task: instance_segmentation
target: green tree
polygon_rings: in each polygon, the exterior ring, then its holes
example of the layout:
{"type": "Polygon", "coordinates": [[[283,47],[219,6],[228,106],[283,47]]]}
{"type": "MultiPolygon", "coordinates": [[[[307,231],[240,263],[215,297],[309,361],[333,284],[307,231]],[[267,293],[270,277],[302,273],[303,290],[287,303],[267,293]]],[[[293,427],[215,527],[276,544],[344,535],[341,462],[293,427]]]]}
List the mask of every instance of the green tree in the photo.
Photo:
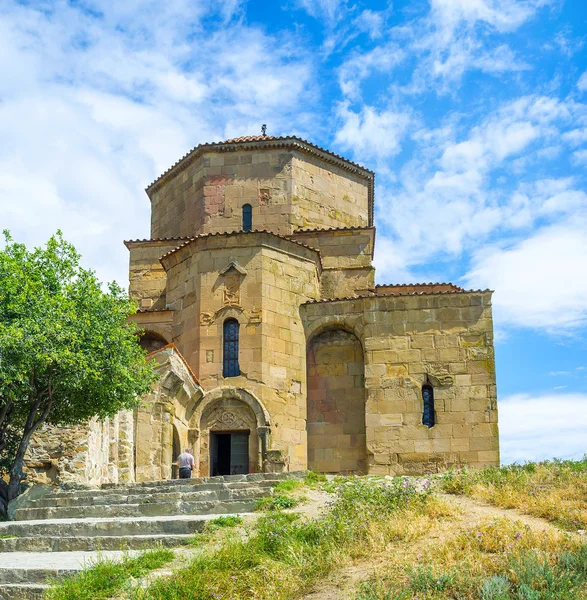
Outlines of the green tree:
{"type": "Polygon", "coordinates": [[[0,471],[10,479],[2,488],[0,508],[5,510],[7,503],[20,493],[23,476],[23,461],[31,438],[42,424],[69,425],[83,422],[94,416],[101,418],[113,415],[120,410],[134,407],[142,394],[148,392],[156,376],[137,341],[137,328],[127,317],[136,310],[125,292],[113,282],[105,292],[94,273],[79,266],[80,257],[73,246],[63,239],[61,232],[50,238],[46,246],[29,251],[24,245],[13,241],[8,232],[4,232],[6,240],[4,249],[0,251],[0,471]]]}

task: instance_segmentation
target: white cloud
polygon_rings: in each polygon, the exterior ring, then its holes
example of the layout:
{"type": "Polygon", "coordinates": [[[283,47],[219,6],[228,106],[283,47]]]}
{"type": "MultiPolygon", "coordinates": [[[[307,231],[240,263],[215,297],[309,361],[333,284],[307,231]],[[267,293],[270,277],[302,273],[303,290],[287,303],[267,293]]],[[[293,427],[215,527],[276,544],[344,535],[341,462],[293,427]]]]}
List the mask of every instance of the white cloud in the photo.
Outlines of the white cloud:
{"type": "MultiPolygon", "coordinates": [[[[573,178],[539,178],[539,172],[531,170],[534,165],[544,166],[545,157],[539,153],[560,138],[560,128],[573,121],[574,106],[546,97],[528,96],[505,103],[469,130],[459,135],[461,128],[456,120],[432,131],[418,129],[410,137],[415,146],[411,158],[397,173],[397,180],[379,181],[377,211],[381,234],[393,237],[396,250],[407,269],[425,262],[458,255],[477,246],[498,231],[502,233],[531,226],[540,218],[557,218],[585,206],[586,196],[573,178]]],[[[357,149],[355,155],[360,160],[370,155],[350,136],[357,149]]],[[[362,138],[356,115],[350,122],[356,138],[362,138]]],[[[380,143],[374,133],[374,147],[380,143]]]]}
{"type": "Polygon", "coordinates": [[[367,32],[372,39],[376,39],[381,37],[384,24],[384,13],[380,12],[376,12],[369,9],[365,9],[354,19],[353,23],[354,27],[361,31],[367,32]]]}
{"type": "Polygon", "coordinates": [[[580,145],[587,142],[587,128],[577,128],[569,131],[563,134],[562,137],[563,140],[568,143],[572,146],[580,145]]]}
{"type": "Polygon", "coordinates": [[[549,2],[540,0],[532,1],[500,0],[430,0],[430,11],[426,17],[415,20],[409,28],[410,48],[421,56],[411,84],[402,89],[407,93],[425,93],[432,87],[439,94],[451,94],[466,72],[474,70],[495,74],[528,69],[529,65],[519,59],[506,42],[495,36],[509,34],[534,17],[539,8],[549,2]]]}
{"type": "Polygon", "coordinates": [[[587,395],[579,393],[546,393],[538,395],[522,394],[508,396],[498,401],[501,455],[502,463],[533,461],[556,458],[580,458],[587,453],[587,395]]]}
{"type": "Polygon", "coordinates": [[[330,26],[332,26],[339,22],[345,15],[347,7],[347,0],[297,0],[299,7],[307,11],[310,16],[324,21],[330,26]]]}
{"type": "Polygon", "coordinates": [[[365,157],[388,157],[399,153],[401,149],[401,142],[411,122],[412,118],[409,113],[390,110],[383,110],[379,112],[374,107],[364,106],[359,114],[349,109],[347,104],[341,104],[338,108],[338,116],[342,121],[342,125],[336,133],[336,142],[356,154],[365,157]]]}
{"type": "Polygon", "coordinates": [[[343,95],[349,98],[358,98],[360,95],[360,87],[363,80],[374,73],[381,72],[388,72],[400,64],[406,56],[405,50],[393,42],[385,45],[378,46],[371,51],[363,53],[356,53],[343,63],[338,71],[339,83],[343,95]]]}
{"type": "Polygon", "coordinates": [[[472,269],[465,277],[466,284],[472,287],[490,288],[495,290],[493,301],[496,323],[528,327],[560,333],[587,324],[587,278],[582,276],[587,264],[587,219],[583,216],[555,225],[544,227],[528,238],[510,247],[500,248],[487,247],[477,250],[474,256],[472,269]]]}
{"type": "Polygon", "coordinates": [[[580,91],[586,91],[587,89],[587,71],[585,71],[580,77],[577,83],[577,86],[580,91]]]}
{"type": "Polygon", "coordinates": [[[16,239],[32,245],[42,244],[58,227],[80,249],[86,265],[96,269],[100,278],[127,282],[128,255],[121,240],[149,235],[149,202],[142,189],[195,144],[243,134],[257,134],[263,121],[269,124],[271,134],[294,129],[303,134],[314,97],[311,58],[285,33],[278,40],[253,27],[245,27],[238,18],[242,3],[234,0],[215,9],[213,4],[188,0],[174,0],[162,4],[153,0],[114,3],[103,0],[86,0],[75,5],[46,3],[43,10],[13,2],[3,3],[0,25],[0,132],[0,228],[9,228],[16,239]],[[225,19],[218,28],[202,27],[204,17],[225,19]]]}
{"type": "Polygon", "coordinates": [[[458,25],[465,23],[470,26],[480,22],[486,23],[501,32],[514,30],[532,17],[535,11],[543,2],[523,2],[515,0],[431,0],[431,18],[437,20],[443,29],[454,30],[458,25]]]}

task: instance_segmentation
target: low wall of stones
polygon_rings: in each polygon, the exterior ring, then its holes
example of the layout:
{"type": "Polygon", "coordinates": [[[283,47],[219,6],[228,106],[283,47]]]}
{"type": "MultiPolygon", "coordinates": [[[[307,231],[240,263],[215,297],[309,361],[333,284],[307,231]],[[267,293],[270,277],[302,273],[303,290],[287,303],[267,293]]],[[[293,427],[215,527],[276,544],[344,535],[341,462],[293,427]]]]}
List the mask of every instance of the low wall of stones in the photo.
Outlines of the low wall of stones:
{"type": "Polygon", "coordinates": [[[32,439],[25,460],[25,471],[28,483],[61,484],[75,482],[84,484],[115,483],[134,480],[133,446],[134,430],[132,412],[123,411],[112,417],[101,421],[95,418],[85,424],[69,427],[43,426],[32,439]]]}

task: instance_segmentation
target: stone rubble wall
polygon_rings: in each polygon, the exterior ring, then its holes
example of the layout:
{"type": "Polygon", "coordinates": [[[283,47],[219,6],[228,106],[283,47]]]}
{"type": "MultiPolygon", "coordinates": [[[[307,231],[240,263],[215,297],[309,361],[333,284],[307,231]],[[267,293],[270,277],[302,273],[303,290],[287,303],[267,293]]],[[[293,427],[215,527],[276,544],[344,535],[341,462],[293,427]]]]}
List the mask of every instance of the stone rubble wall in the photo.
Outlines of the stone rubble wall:
{"type": "Polygon", "coordinates": [[[132,412],[122,411],[113,417],[101,421],[96,418],[92,419],[86,424],[68,427],[45,425],[33,437],[25,459],[25,471],[28,483],[71,483],[96,484],[108,482],[115,483],[134,480],[132,412]]]}

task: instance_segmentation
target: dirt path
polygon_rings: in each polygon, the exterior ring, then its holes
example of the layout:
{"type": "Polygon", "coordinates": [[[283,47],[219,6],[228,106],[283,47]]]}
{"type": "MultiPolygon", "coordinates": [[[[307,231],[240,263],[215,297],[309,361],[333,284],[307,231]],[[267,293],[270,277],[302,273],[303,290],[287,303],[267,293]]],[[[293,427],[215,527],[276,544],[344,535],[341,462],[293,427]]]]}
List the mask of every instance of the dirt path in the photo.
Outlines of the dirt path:
{"type": "MultiPolygon", "coordinates": [[[[414,547],[424,550],[429,546],[456,534],[463,529],[470,528],[481,521],[487,519],[502,517],[518,521],[534,529],[561,531],[557,527],[545,520],[522,513],[514,509],[505,509],[485,504],[463,496],[456,496],[437,492],[437,497],[448,505],[456,509],[455,519],[447,519],[439,520],[438,527],[433,528],[426,536],[407,542],[400,542],[392,551],[409,554],[413,553],[414,547]]],[[[389,550],[378,556],[374,556],[367,560],[348,565],[338,570],[316,585],[314,590],[303,596],[303,600],[351,600],[355,598],[362,582],[368,580],[376,570],[384,565],[389,550]]]]}

